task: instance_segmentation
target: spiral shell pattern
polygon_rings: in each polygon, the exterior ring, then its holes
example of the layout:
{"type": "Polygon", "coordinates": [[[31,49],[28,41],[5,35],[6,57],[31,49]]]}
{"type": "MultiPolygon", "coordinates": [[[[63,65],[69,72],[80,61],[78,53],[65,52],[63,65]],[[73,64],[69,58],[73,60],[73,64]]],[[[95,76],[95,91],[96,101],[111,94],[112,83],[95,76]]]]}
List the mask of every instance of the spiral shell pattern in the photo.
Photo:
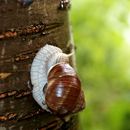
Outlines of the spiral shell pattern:
{"type": "Polygon", "coordinates": [[[82,110],[85,106],[84,96],[82,91],[81,88],[81,83],[73,68],[68,64],[64,63],[59,63],[52,67],[53,68],[49,71],[48,78],[48,85],[47,85],[45,97],[46,103],[50,110],[57,115],[66,115],[70,114],[75,113],[82,110]]]}

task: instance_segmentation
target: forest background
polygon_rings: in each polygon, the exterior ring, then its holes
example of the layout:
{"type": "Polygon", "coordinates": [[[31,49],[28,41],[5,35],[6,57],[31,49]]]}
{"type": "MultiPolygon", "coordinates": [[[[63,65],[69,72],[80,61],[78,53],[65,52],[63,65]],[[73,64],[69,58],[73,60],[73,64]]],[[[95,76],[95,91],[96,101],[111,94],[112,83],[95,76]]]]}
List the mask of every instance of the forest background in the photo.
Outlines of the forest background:
{"type": "Polygon", "coordinates": [[[81,130],[130,130],[130,1],[128,0],[73,0],[72,3],[70,14],[76,48],[76,54],[77,70],[82,81],[82,85],[84,89],[87,103],[86,108],[83,112],[80,113],[80,122],[81,130]]]}

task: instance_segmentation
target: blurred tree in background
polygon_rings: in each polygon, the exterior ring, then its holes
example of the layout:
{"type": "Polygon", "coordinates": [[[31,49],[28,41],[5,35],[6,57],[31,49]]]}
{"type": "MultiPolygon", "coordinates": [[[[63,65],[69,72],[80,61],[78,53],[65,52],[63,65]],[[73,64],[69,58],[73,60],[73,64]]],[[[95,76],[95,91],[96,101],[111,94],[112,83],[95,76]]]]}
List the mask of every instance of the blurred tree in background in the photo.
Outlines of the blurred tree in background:
{"type": "Polygon", "coordinates": [[[74,37],[75,43],[77,47],[76,51],[77,67],[85,91],[87,104],[86,109],[80,113],[80,121],[82,130],[130,130],[130,1],[128,0],[72,0],[71,21],[73,28],[74,37]]]}

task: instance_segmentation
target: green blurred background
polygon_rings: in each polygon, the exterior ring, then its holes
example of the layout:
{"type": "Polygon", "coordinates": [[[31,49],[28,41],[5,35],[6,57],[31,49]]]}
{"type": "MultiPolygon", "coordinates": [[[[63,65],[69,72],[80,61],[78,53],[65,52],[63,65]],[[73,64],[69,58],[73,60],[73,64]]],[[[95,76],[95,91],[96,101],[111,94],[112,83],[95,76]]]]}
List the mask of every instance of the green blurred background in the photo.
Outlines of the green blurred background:
{"type": "Polygon", "coordinates": [[[72,4],[70,13],[71,19],[71,23],[73,27],[73,31],[75,44],[77,48],[76,51],[77,69],[82,81],[82,85],[84,88],[86,99],[87,105],[85,110],[80,113],[80,130],[130,130],[130,0],[72,0],[72,4]]]}

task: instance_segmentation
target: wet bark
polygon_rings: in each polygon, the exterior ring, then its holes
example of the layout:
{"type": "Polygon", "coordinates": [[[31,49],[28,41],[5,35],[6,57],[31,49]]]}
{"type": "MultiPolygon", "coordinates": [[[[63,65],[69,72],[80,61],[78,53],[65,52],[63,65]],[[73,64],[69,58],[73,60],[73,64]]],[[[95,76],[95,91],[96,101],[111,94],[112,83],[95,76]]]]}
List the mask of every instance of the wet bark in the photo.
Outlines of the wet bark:
{"type": "Polygon", "coordinates": [[[61,48],[64,52],[68,53],[72,50],[72,45],[70,41],[70,37],[68,17],[68,13],[69,3],[64,3],[63,0],[34,0],[30,2],[32,0],[0,0],[0,130],[76,130],[78,122],[76,117],[72,116],[68,121],[66,121],[58,117],[48,113],[41,109],[37,103],[36,103],[32,97],[30,87],[31,87],[30,78],[30,67],[33,59],[37,51],[46,44],[52,44],[61,48]]]}

